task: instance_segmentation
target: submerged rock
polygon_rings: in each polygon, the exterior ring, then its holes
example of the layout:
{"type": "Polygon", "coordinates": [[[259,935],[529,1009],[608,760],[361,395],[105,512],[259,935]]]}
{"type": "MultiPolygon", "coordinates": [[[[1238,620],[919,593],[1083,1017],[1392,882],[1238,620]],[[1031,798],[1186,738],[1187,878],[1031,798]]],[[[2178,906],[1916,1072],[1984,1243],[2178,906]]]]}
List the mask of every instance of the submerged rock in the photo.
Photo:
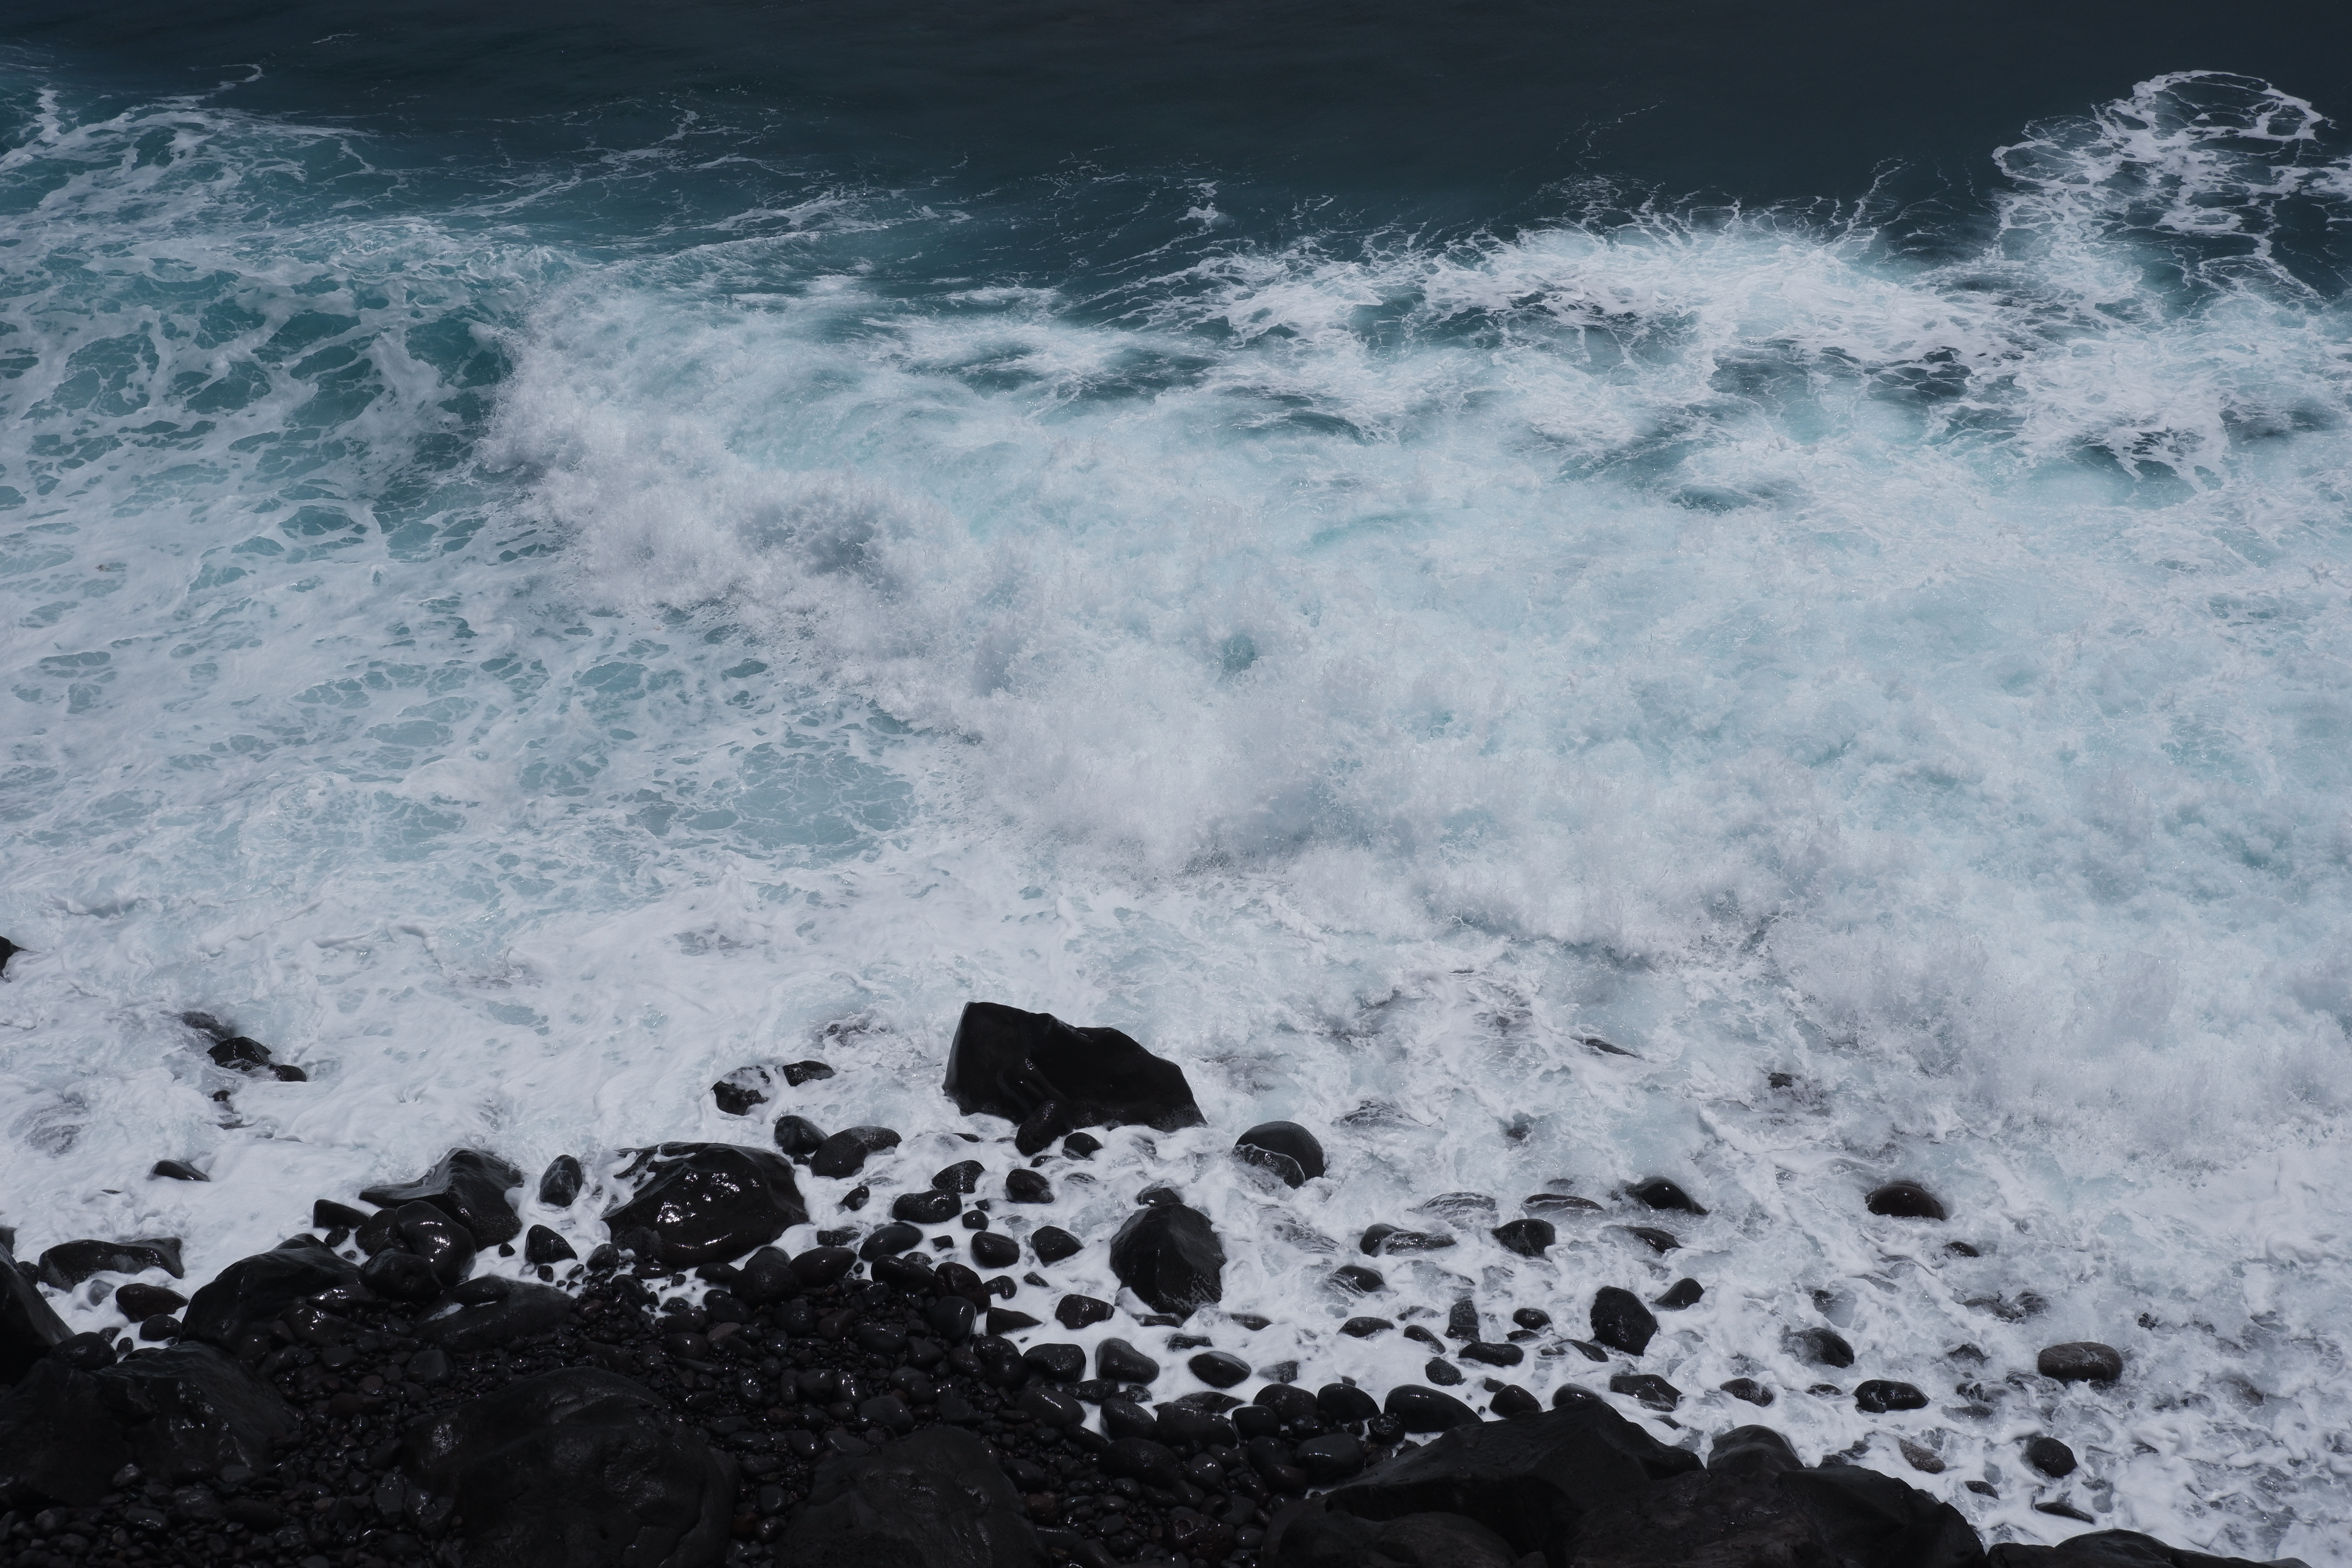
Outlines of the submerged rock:
{"type": "Polygon", "coordinates": [[[638,1384],[607,1372],[575,1367],[526,1378],[422,1422],[404,1438],[400,1458],[410,1479],[434,1496],[453,1498],[465,1522],[467,1554],[511,1568],[680,1568],[719,1563],[726,1549],[736,1484],[734,1465],[676,1419],[657,1397],[638,1384]]]}
{"type": "Polygon", "coordinates": [[[1287,1121],[1262,1123],[1248,1130],[1235,1142],[1234,1153],[1244,1161],[1270,1170],[1289,1187],[1297,1188],[1305,1182],[1326,1174],[1325,1154],[1318,1140],[1304,1126],[1287,1121]]]}
{"type": "Polygon", "coordinates": [[[1855,1358],[1853,1349],[1841,1335],[1826,1328],[1813,1327],[1786,1331],[1782,1337],[1783,1347],[1790,1354],[1810,1364],[1843,1369],[1853,1366],[1855,1358]]]}
{"type": "Polygon", "coordinates": [[[1868,1194],[1865,1205],[1872,1214],[1895,1217],[1928,1219],[1941,1221],[1948,1217],[1944,1205],[1924,1187],[1915,1182],[1898,1181],[1879,1187],[1868,1194]]]}
{"type": "Polygon", "coordinates": [[[373,1187],[362,1192],[362,1200],[389,1209],[417,1201],[434,1205],[467,1231],[478,1246],[492,1246],[510,1240],[521,1233],[522,1224],[505,1194],[523,1183],[520,1172],[495,1154],[461,1148],[446,1154],[424,1177],[407,1184],[373,1187]]]}
{"type": "Polygon", "coordinates": [[[966,1005],[951,1044],[943,1089],[964,1113],[996,1115],[1019,1125],[1016,1145],[1027,1155],[1078,1127],[1142,1124],[1166,1132],[1204,1121],[1182,1070],[1116,1029],[1074,1027],[1047,1014],[1030,1013],[998,1004],[976,1002],[966,1005]]]}
{"type": "Polygon", "coordinates": [[[657,1152],[651,1179],[629,1200],[604,1216],[616,1238],[629,1232],[650,1233],[660,1263],[676,1268],[723,1262],[776,1240],[791,1226],[805,1223],[809,1216],[787,1160],[765,1151],[722,1143],[663,1144],[657,1152]]]}
{"type": "Polygon", "coordinates": [[[1221,1300],[1224,1252],[1207,1216],[1179,1202],[1141,1207],[1130,1215],[1111,1241],[1108,1255],[1115,1276],[1156,1311],[1187,1317],[1194,1309],[1221,1300]]]}

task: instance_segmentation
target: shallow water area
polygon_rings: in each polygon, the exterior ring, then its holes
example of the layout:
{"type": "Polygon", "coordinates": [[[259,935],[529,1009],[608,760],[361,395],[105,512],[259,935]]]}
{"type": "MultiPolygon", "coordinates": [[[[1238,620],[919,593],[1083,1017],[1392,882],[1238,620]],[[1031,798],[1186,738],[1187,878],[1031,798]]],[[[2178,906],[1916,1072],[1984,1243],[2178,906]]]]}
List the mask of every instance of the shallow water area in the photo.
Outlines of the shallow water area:
{"type": "MultiPolygon", "coordinates": [[[[0,1185],[22,1254],[78,1236],[183,1236],[192,1280],[304,1226],[310,1199],[417,1173],[452,1144],[489,1146],[526,1169],[682,1137],[761,1142],[778,1110],[906,1134],[861,1180],[914,1187],[967,1147],[937,1081],[958,1007],[977,996],[1123,1028],[1186,1067],[1210,1125],[1173,1135],[1123,1131],[1043,1216],[1094,1241],[1150,1182],[1172,1181],[1217,1221],[1232,1259],[1218,1347],[1377,1388],[1421,1378],[1427,1348],[1336,1332],[1353,1312],[1539,1306],[1576,1334],[1595,1287],[1706,1286],[1640,1363],[1685,1392],[1672,1441],[1756,1416],[1716,1387],[1752,1375],[1808,1459],[1843,1450],[1949,1499],[1991,1540],[2055,1541],[2084,1528],[2037,1500],[2203,1550],[2347,1563],[2343,1065],[2352,1007],[2347,819],[2347,162],[2310,103],[2242,77],[2171,76],[1983,152],[1990,197],[1936,228],[1909,210],[1643,203],[1564,187],[1544,221],[1433,232],[1299,209],[1188,170],[900,184],[730,148],[729,126],[541,163],[186,99],[117,100],[16,62],[0,177],[0,580],[8,607],[0,931],[25,947],[0,986],[0,1185]],[[1603,1205],[1535,1260],[1414,1205],[1457,1190],[1517,1204],[1550,1186],[1603,1205]],[[1374,1221],[1457,1232],[1366,1304],[1324,1283],[1374,1221]],[[1225,1155],[1242,1127],[1280,1116],[1315,1130],[1333,1170],[1294,1194],[1225,1155]],[[840,1069],[738,1120],[709,1090],[735,1067],[814,1056],[840,1069]],[[310,1076],[259,1083],[209,1064],[184,1009],[226,1018],[310,1076]],[[2126,1351],[2121,1386],[2070,1392],[2030,1375],[2040,1345],[2087,1337],[2126,1351]],[[1925,1181],[1953,1211],[1942,1225],[1869,1216],[1862,1194],[1895,1176],[1925,1181]],[[1822,1325],[1855,1345],[1849,1373],[1801,1365],[1782,1334],[1822,1325]],[[2084,1458],[2067,1483],[2041,1485],[2017,1447],[2046,1429],[2084,1458]],[[1866,1416],[1851,1396],[1864,1376],[1917,1384],[1927,1410],[1866,1416]],[[1711,1212],[1652,1215],[1620,1189],[1663,1173],[1711,1212]],[[149,1179],[167,1157],[207,1170],[205,1184],[149,1179]]],[[[1617,1372],[1569,1352],[1503,1373],[1541,1394],[1617,1372]]],[[[1111,1296],[1097,1245],[1055,1285],[1111,1296]]],[[[854,1184],[811,1179],[814,1234],[854,1184]]]]}

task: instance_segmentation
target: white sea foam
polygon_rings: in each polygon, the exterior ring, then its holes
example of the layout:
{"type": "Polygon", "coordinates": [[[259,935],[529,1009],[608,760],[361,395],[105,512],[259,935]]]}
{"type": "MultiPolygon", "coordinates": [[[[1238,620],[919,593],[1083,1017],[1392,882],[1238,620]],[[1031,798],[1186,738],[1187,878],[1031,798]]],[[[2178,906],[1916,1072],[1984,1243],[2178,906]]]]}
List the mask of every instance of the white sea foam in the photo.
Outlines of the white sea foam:
{"type": "MultiPolygon", "coordinates": [[[[1428,1263],[1389,1259],[1390,1308],[1540,1305],[1574,1329],[1596,1285],[1707,1284],[1643,1363],[1686,1391],[1685,1435],[1758,1415],[1712,1390],[1755,1374],[1807,1455],[1853,1449],[1953,1500],[1993,1539],[2054,1540],[2080,1527],[2029,1508],[2052,1496],[2187,1545],[2346,1563],[2344,1079],[2349,985],[2345,312],[2271,234],[2278,204],[2346,199],[2302,103],[2231,78],[2172,78],[2000,154],[2013,184],[1980,254],[1928,267],[1775,216],[1661,217],[1441,247],[1202,239],[1105,295],[989,280],[919,289],[872,258],[957,247],[971,217],[831,187],[773,199],[702,244],[614,259],[458,191],[439,210],[367,146],[176,103],[89,123],[45,100],[0,171],[10,215],[0,559],[9,598],[6,935],[6,1214],[27,1251],[79,1235],[182,1234],[195,1277],[305,1224],[308,1204],[481,1142],[527,1165],[675,1136],[760,1137],[710,1105],[709,1083],[741,1063],[822,1055],[843,1070],[785,1099],[824,1126],[880,1120],[909,1134],[878,1182],[962,1157],[935,1079],[957,1005],[977,994],[1125,1027],[1188,1068],[1210,1128],[1114,1138],[1054,1220],[1100,1236],[1146,1179],[1176,1179],[1229,1237],[1228,1303],[1283,1325],[1219,1342],[1376,1387],[1421,1376],[1409,1342],[1338,1338],[1349,1304],[1317,1283],[1365,1226],[1446,1189],[1517,1199],[1559,1179],[1614,1208],[1530,1263],[1476,1235],[1428,1263]],[[1868,1418],[1780,1349],[1782,1330],[1827,1321],[1862,1352],[1853,1373],[1917,1383],[1929,1410],[1868,1418]],[[1293,1196],[1222,1157],[1242,1125],[1279,1115],[1324,1136],[1333,1175],[1293,1196]],[[308,1068],[310,1084],[232,1084],[173,1016],[215,1011],[308,1068]],[[1623,1236],[1622,1181],[1667,1173],[1710,1206],[1663,1262],[1623,1236]],[[2133,1358],[2120,1391],[2061,1395],[2019,1373],[2040,1344],[2086,1336],[2133,1358]],[[1860,1194],[1889,1175],[1924,1178],[1955,1210],[1942,1227],[1868,1217],[1860,1194]],[[2016,1445],[2048,1428],[2085,1454],[2085,1475],[2036,1490],[2016,1445]],[[146,1180],[157,1157],[207,1164],[209,1185],[146,1180]],[[1940,1475],[1905,1471],[1897,1436],[1941,1453],[1940,1475]]],[[[1507,1373],[1540,1392],[1608,1374],[1571,1352],[1507,1373]]],[[[1098,1250],[1057,1273],[1108,1295],[1098,1250]]]]}

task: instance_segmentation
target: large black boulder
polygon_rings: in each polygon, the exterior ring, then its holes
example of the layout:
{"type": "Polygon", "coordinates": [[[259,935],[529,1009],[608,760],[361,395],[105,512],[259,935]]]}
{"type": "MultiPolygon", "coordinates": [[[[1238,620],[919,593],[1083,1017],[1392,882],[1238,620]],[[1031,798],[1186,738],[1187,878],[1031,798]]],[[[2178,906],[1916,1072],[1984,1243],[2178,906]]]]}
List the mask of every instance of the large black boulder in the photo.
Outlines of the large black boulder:
{"type": "Polygon", "coordinates": [[[1994,1546],[1988,1554],[1991,1568],[2308,1568],[2299,1559],[2284,1559],[2265,1563],[2240,1558],[2217,1556],[2169,1546],[2137,1531],[2103,1531],[2076,1536],[2052,1547],[2009,1542],[1994,1546]]]}
{"type": "Polygon", "coordinates": [[[1207,1216],[1180,1203],[1152,1205],[1136,1210],[1114,1236],[1108,1252],[1116,1278],[1158,1312],[1187,1316],[1195,1309],[1222,1299],[1223,1248],[1207,1216]]]}
{"type": "Polygon", "coordinates": [[[184,1342],[165,1350],[143,1352],[93,1374],[105,1405],[125,1434],[133,1460],[151,1477],[182,1483],[215,1476],[234,1464],[257,1471],[270,1468],[277,1449],[298,1436],[298,1420],[276,1390],[236,1360],[207,1343],[184,1342]]]}
{"type": "Polygon", "coordinates": [[[360,1194],[364,1201],[388,1209],[416,1201],[432,1204],[469,1232],[478,1246],[487,1247],[511,1240],[522,1230],[521,1221],[506,1196],[507,1192],[522,1184],[522,1173],[496,1155],[475,1150],[459,1149],[446,1154],[425,1176],[413,1183],[368,1188],[360,1194]]]}
{"type": "Polygon", "coordinates": [[[1771,1485],[1803,1510],[1836,1561],[1916,1568],[1982,1568],[1985,1552],[1977,1536],[1958,1510],[1895,1478],[1852,1465],[1780,1472],[1771,1485]]]}
{"type": "Polygon", "coordinates": [[[520,1568],[691,1568],[724,1560],[737,1479],[732,1463],[674,1417],[656,1396],[630,1380],[595,1369],[571,1368],[523,1379],[416,1424],[404,1437],[400,1459],[411,1480],[431,1497],[452,1499],[463,1521],[467,1559],[520,1568]]]}
{"type": "MultiPolygon", "coordinates": [[[[1576,1568],[1657,1568],[1661,1563],[1720,1565],[1724,1568],[1776,1568],[1841,1563],[1800,1501],[1780,1492],[1769,1480],[1696,1471],[1613,1499],[1582,1521],[1576,1538],[1576,1568]]],[[[1884,1568],[1913,1568],[1908,1558],[1887,1559],[1884,1568]]],[[[1878,1559],[1853,1560],[1878,1568],[1878,1559]]]]}
{"type": "Polygon", "coordinates": [[[576,1305],[569,1294],[553,1287],[524,1281],[512,1283],[493,1300],[464,1306],[457,1310],[427,1320],[417,1328],[417,1337],[452,1351],[471,1352],[504,1345],[523,1335],[552,1331],[569,1320],[576,1305]]]}
{"type": "Polygon", "coordinates": [[[965,1114],[992,1114],[1020,1124],[1016,1145],[1028,1155],[1076,1127],[1140,1124],[1169,1131],[1204,1121],[1181,1067],[1155,1056],[1118,1029],[1074,1027],[1047,1014],[1029,1013],[996,1003],[968,1003],[951,1045],[943,1089],[965,1114]]]}
{"type": "Polygon", "coordinates": [[[234,1350],[239,1335],[269,1323],[296,1303],[328,1290],[354,1286],[361,1273],[353,1264],[321,1246],[281,1247],[230,1264],[215,1279],[195,1291],[182,1320],[184,1337],[234,1350]]]}
{"type": "Polygon", "coordinates": [[[1297,1188],[1306,1181],[1323,1176],[1327,1168],[1325,1154],[1318,1140],[1304,1126],[1287,1121],[1262,1123],[1248,1130],[1235,1142],[1234,1152],[1239,1158],[1271,1171],[1289,1187],[1297,1188]]]}
{"type": "Polygon", "coordinates": [[[1380,1521],[1418,1513],[1452,1513],[1466,1516],[1505,1538],[1517,1553],[1542,1552],[1558,1563],[1580,1521],[1652,1484],[1698,1468],[1696,1457],[1661,1444],[1598,1400],[1581,1400],[1548,1412],[1454,1427],[1418,1450],[1401,1455],[1329,1495],[1330,1510],[1380,1521]]]}
{"type": "MultiPolygon", "coordinates": [[[[898,1145],[902,1139],[895,1130],[876,1126],[858,1126],[841,1131],[825,1139],[809,1153],[809,1164],[812,1174],[837,1178],[857,1173],[869,1155],[898,1145]]],[[[782,1142],[782,1126],[779,1122],[779,1139],[782,1142]]]]}
{"type": "Polygon", "coordinates": [[[866,1457],[834,1459],[817,1468],[807,1501],[791,1521],[787,1559],[793,1568],[1036,1568],[1046,1561],[1034,1530],[1024,1511],[1023,1498],[981,1438],[952,1426],[931,1426],[866,1457]]]}
{"type": "Polygon", "coordinates": [[[604,1218],[616,1238],[635,1230],[652,1233],[659,1262],[675,1268],[728,1261],[776,1240],[790,1226],[805,1223],[808,1215],[788,1160],[766,1151],[724,1143],[671,1143],[656,1150],[651,1177],[628,1202],[607,1212],[604,1218]]]}
{"type": "Polygon", "coordinates": [[[176,1278],[184,1277],[181,1243],[178,1237],[145,1237],[121,1241],[77,1240],[53,1246],[40,1254],[36,1269],[42,1283],[60,1291],[68,1291],[100,1272],[137,1273],[158,1268],[176,1278]]]}
{"type": "Polygon", "coordinates": [[[89,1506],[110,1489],[110,1478],[131,1460],[131,1450],[118,1423],[106,1407],[95,1378],[58,1358],[43,1357],[0,1400],[0,1509],[32,1509],[46,1505],[89,1506]]]}
{"type": "Polygon", "coordinates": [[[14,1384],[23,1377],[51,1348],[69,1336],[70,1331],[17,1266],[11,1247],[0,1238],[0,1384],[14,1384]]]}
{"type": "Polygon", "coordinates": [[[1593,1341],[1640,1356],[1657,1331],[1657,1320],[1633,1293],[1616,1287],[1604,1287],[1598,1290],[1589,1314],[1593,1341]]]}
{"type": "Polygon", "coordinates": [[[1475,1520],[1454,1514],[1422,1513],[1379,1523],[1347,1513],[1319,1510],[1311,1504],[1285,1519],[1268,1537],[1264,1560],[1273,1568],[1516,1568],[1521,1558],[1504,1539],[1475,1520]]]}

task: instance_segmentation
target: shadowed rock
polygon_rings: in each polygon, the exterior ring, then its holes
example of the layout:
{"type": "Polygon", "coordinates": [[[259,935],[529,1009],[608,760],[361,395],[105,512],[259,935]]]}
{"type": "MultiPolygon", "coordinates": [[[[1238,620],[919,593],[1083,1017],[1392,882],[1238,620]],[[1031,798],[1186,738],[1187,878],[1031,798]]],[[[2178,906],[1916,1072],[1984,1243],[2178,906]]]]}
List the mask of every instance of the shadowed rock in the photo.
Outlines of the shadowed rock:
{"type": "Polygon", "coordinates": [[[183,1320],[184,1336],[234,1351],[241,1334],[264,1327],[297,1303],[323,1292],[355,1285],[361,1272],[354,1265],[323,1247],[278,1247],[230,1264],[212,1281],[194,1291],[183,1320]]]}
{"type": "Polygon", "coordinates": [[[1178,1202],[1138,1208],[1119,1229],[1110,1244],[1109,1254],[1114,1275],[1156,1311],[1187,1316],[1195,1309],[1221,1300],[1224,1252],[1207,1216],[1178,1202]]]}
{"type": "Polygon", "coordinates": [[[68,1291],[100,1272],[137,1273],[158,1268],[176,1278],[183,1277],[181,1241],[175,1237],[147,1237],[122,1241],[76,1240],[49,1247],[40,1255],[36,1269],[42,1283],[60,1291],[68,1291]]]}
{"type": "Polygon", "coordinates": [[[414,1202],[430,1203],[470,1233],[478,1246],[487,1247],[511,1240],[522,1230],[521,1221],[504,1194],[522,1183],[520,1172],[495,1155],[476,1150],[459,1149],[446,1154],[425,1176],[409,1184],[373,1187],[362,1191],[362,1199],[381,1207],[394,1208],[414,1202]]]}
{"type": "Polygon", "coordinates": [[[1077,1127],[1140,1124],[1164,1131],[1202,1124],[1203,1120],[1181,1067],[1153,1055],[1130,1037],[1115,1029],[1074,1027],[1047,1014],[1030,1013],[998,1004],[975,1002],[965,1006],[950,1048],[943,1089],[964,1113],[1000,1116],[1019,1125],[1016,1145],[1028,1155],[1077,1127]]]}

